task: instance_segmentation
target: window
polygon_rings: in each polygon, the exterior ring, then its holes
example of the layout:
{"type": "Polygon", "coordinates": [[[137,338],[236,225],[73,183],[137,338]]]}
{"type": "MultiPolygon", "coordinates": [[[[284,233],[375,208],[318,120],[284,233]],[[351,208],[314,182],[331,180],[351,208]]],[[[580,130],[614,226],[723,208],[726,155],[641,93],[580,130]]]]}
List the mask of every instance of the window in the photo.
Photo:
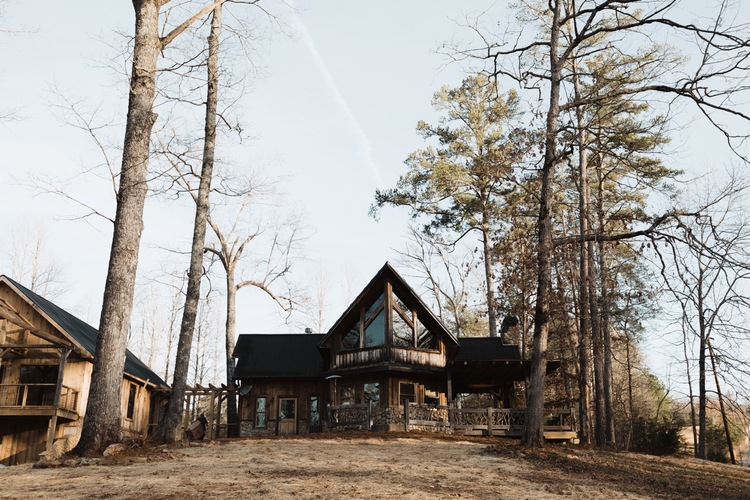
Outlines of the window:
{"type": "Polygon", "coordinates": [[[279,420],[292,419],[296,419],[296,399],[287,398],[287,399],[280,399],[279,416],[279,420]]]}
{"type": "Polygon", "coordinates": [[[438,350],[438,344],[436,336],[431,332],[417,319],[418,334],[417,332],[417,347],[421,349],[438,350]]]}
{"type": "Polygon", "coordinates": [[[440,396],[438,391],[434,388],[425,387],[424,398],[424,404],[436,405],[440,404],[440,396]]]}
{"type": "Polygon", "coordinates": [[[364,347],[373,347],[385,345],[385,311],[381,309],[379,313],[373,318],[365,330],[365,343],[364,347]]]}
{"type": "Polygon", "coordinates": [[[414,347],[413,329],[411,325],[404,319],[398,311],[394,310],[393,315],[393,345],[401,347],[414,347]]]}
{"type": "Polygon", "coordinates": [[[137,386],[131,383],[129,388],[129,392],[127,405],[126,418],[132,420],[134,415],[135,405],[135,401],[137,390],[137,386]]]}
{"type": "Polygon", "coordinates": [[[320,425],[319,396],[310,396],[310,413],[309,424],[311,427],[320,425]]]}
{"type": "Polygon", "coordinates": [[[266,428],[267,397],[257,397],[256,400],[255,423],[255,428],[266,428]]]}
{"type": "Polygon", "coordinates": [[[416,402],[416,388],[414,383],[405,383],[401,382],[399,388],[399,400],[402,404],[406,398],[409,402],[416,402]]]}
{"type": "Polygon", "coordinates": [[[339,388],[339,401],[341,405],[349,405],[355,403],[355,389],[353,385],[341,385],[339,388]]]}
{"type": "Polygon", "coordinates": [[[342,350],[353,350],[359,348],[360,330],[360,324],[358,321],[357,324],[351,329],[344,336],[342,340],[342,350]]]}
{"type": "Polygon", "coordinates": [[[379,387],[378,381],[373,383],[368,383],[364,384],[364,394],[366,403],[371,401],[374,404],[379,404],[380,400],[379,387]]]}

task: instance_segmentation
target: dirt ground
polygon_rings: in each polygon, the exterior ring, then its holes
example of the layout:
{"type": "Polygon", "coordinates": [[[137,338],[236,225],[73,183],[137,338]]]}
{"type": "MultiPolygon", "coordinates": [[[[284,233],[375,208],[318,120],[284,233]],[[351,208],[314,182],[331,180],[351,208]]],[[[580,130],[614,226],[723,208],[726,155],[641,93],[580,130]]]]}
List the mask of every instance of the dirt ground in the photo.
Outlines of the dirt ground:
{"type": "Polygon", "coordinates": [[[326,435],[306,437],[233,440],[196,444],[179,448],[134,447],[117,456],[104,459],[80,459],[71,457],[59,467],[34,468],[31,464],[0,468],[0,498],[140,498],[147,499],[240,498],[295,498],[306,499],[371,498],[489,498],[544,499],[566,497],[581,499],[604,498],[659,498],[668,499],[699,498],[750,499],[750,468],[708,463],[686,458],[664,458],[624,453],[611,453],[566,446],[549,446],[541,451],[527,452],[514,441],[489,438],[438,437],[433,435],[326,435]]]}

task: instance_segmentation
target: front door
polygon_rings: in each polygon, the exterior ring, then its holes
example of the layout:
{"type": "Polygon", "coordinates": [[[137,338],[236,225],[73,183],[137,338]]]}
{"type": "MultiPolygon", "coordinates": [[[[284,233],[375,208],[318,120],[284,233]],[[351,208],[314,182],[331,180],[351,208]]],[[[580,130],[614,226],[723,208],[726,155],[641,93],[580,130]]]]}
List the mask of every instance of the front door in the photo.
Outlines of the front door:
{"type": "Polygon", "coordinates": [[[279,434],[296,434],[297,430],[297,416],[296,414],[297,398],[281,398],[279,401],[279,434]]]}

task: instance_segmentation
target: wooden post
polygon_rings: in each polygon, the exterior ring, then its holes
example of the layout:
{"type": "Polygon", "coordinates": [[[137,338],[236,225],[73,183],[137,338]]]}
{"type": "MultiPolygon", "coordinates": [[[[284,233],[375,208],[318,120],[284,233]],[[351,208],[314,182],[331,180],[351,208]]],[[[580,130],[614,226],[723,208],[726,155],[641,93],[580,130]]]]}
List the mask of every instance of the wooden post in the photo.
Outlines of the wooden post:
{"type": "Polygon", "coordinates": [[[367,414],[367,430],[370,431],[372,427],[372,400],[368,399],[367,414]]]}
{"type": "Polygon", "coordinates": [[[209,440],[213,440],[214,436],[213,430],[214,420],[215,409],[214,394],[212,389],[211,391],[210,402],[209,413],[210,411],[209,422],[209,427],[208,432],[209,440]]]}
{"type": "Polygon", "coordinates": [[[54,412],[50,419],[46,447],[46,452],[52,451],[57,423],[57,413],[59,408],[65,367],[67,359],[70,353],[70,349],[66,348],[61,351],[58,369],[58,377],[53,402],[54,412]]]}
{"type": "Polygon", "coordinates": [[[405,432],[409,432],[409,399],[405,398],[401,401],[403,401],[404,409],[404,430],[405,432]]]}
{"type": "Polygon", "coordinates": [[[217,403],[216,428],[215,437],[221,437],[220,430],[221,423],[222,401],[222,396],[221,398],[222,393],[220,389],[212,389],[212,394],[213,392],[212,397],[216,397],[217,403]]]}
{"type": "Polygon", "coordinates": [[[493,420],[492,416],[493,408],[488,406],[487,411],[487,418],[488,436],[491,437],[493,436],[493,420]]]}
{"type": "Polygon", "coordinates": [[[452,385],[452,378],[450,370],[448,370],[447,373],[447,398],[449,403],[453,400],[452,385]]]}
{"type": "Polygon", "coordinates": [[[451,433],[452,435],[454,432],[455,406],[453,402],[449,401],[448,407],[449,405],[448,414],[449,422],[451,433]]]}

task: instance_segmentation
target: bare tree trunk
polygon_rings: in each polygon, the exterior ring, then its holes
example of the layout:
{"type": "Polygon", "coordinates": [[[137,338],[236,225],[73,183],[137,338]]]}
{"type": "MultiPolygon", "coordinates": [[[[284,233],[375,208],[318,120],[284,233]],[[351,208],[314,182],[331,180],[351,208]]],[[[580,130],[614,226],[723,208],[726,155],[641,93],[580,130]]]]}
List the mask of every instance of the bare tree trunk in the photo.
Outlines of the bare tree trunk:
{"type": "Polygon", "coordinates": [[[496,308],[494,289],[493,262],[492,247],[489,228],[485,222],[482,226],[483,255],[486,286],[486,296],[488,312],[489,337],[498,337],[497,313],[496,308]]]}
{"type": "MultiPolygon", "coordinates": [[[[589,217],[590,193],[588,175],[588,157],[586,153],[586,129],[584,121],[584,109],[579,105],[576,109],[579,174],[579,226],[581,238],[579,249],[579,312],[580,316],[578,338],[579,384],[579,423],[580,441],[587,444],[591,442],[589,416],[590,394],[590,337],[589,278],[590,273],[588,253],[588,247],[585,240],[589,230],[589,217]]],[[[580,80],[578,74],[577,60],[573,58],[575,99],[580,99],[580,80]]]]}
{"type": "MultiPolygon", "coordinates": [[[[603,344],[603,369],[602,373],[605,422],[606,444],[611,447],[615,446],[616,442],[612,389],[612,362],[609,291],[608,282],[608,274],[605,251],[605,242],[599,238],[598,242],[599,278],[599,284],[601,303],[601,318],[600,327],[603,344]]],[[[598,193],[597,210],[600,232],[605,233],[605,215],[603,203],[604,197],[604,181],[601,168],[598,168],[598,193]]]]}
{"type": "MultiPolygon", "coordinates": [[[[227,309],[225,340],[226,380],[227,387],[231,390],[236,389],[233,376],[235,366],[233,355],[232,357],[235,342],[236,328],[236,296],[238,288],[235,283],[234,272],[234,263],[226,272],[227,301],[226,305],[227,309]]],[[[228,423],[236,424],[238,428],[232,428],[233,431],[239,431],[238,425],[239,425],[236,401],[236,395],[233,393],[227,397],[227,419],[228,423]]]]}
{"type": "Polygon", "coordinates": [[[539,215],[538,221],[537,276],[537,293],[534,317],[534,335],[532,353],[530,378],[527,394],[527,409],[523,437],[524,444],[533,447],[541,447],[544,442],[543,426],[545,377],[547,358],[549,307],[551,292],[551,270],[553,251],[551,206],[553,199],[554,170],[558,160],[556,151],[557,123],[560,111],[559,98],[562,75],[560,57],[557,52],[560,35],[560,1],[553,4],[553,17],[550,29],[550,100],[546,123],[544,164],[542,170],[539,215]]]}
{"type": "Polygon", "coordinates": [[[736,465],[736,461],[730,432],[729,425],[722,394],[719,381],[718,373],[716,367],[714,352],[709,338],[707,341],[707,345],[715,380],[722,419],[725,432],[726,441],[731,463],[736,465]]]}
{"type": "Polygon", "coordinates": [[[150,149],[150,136],[156,117],[153,110],[157,61],[162,45],[158,34],[159,0],[133,0],[136,18],[134,48],[127,117],[113,237],[99,328],[99,333],[86,412],[80,440],[76,448],[77,454],[94,453],[121,439],[121,388],[128,330],[131,315],[140,241],[143,228],[143,211],[147,189],[146,181],[150,149]]]}
{"type": "Polygon", "coordinates": [[[222,7],[218,3],[213,11],[210,34],[208,40],[209,52],[207,64],[207,92],[203,155],[200,180],[196,206],[186,300],[180,330],[172,389],[167,411],[163,417],[159,432],[159,440],[166,443],[176,442],[182,439],[181,423],[183,416],[183,407],[193,339],[200,296],[200,285],[203,274],[203,258],[205,246],[207,219],[210,205],[209,201],[215,154],[218,93],[218,54],[222,7]]]}
{"type": "Polygon", "coordinates": [[[698,454],[696,458],[707,459],[706,434],[707,417],[706,412],[706,349],[707,332],[704,315],[703,292],[703,270],[700,255],[698,261],[699,271],[697,285],[697,305],[699,328],[699,402],[698,429],[698,454]]]}
{"type": "MultiPolygon", "coordinates": [[[[601,318],[597,296],[596,282],[594,272],[589,276],[589,303],[591,314],[594,379],[595,392],[594,397],[595,425],[595,442],[597,446],[606,446],[606,425],[604,397],[604,353],[601,328],[601,318]]],[[[588,252],[589,264],[592,269],[594,268],[593,243],[588,241],[588,252]]]]}

